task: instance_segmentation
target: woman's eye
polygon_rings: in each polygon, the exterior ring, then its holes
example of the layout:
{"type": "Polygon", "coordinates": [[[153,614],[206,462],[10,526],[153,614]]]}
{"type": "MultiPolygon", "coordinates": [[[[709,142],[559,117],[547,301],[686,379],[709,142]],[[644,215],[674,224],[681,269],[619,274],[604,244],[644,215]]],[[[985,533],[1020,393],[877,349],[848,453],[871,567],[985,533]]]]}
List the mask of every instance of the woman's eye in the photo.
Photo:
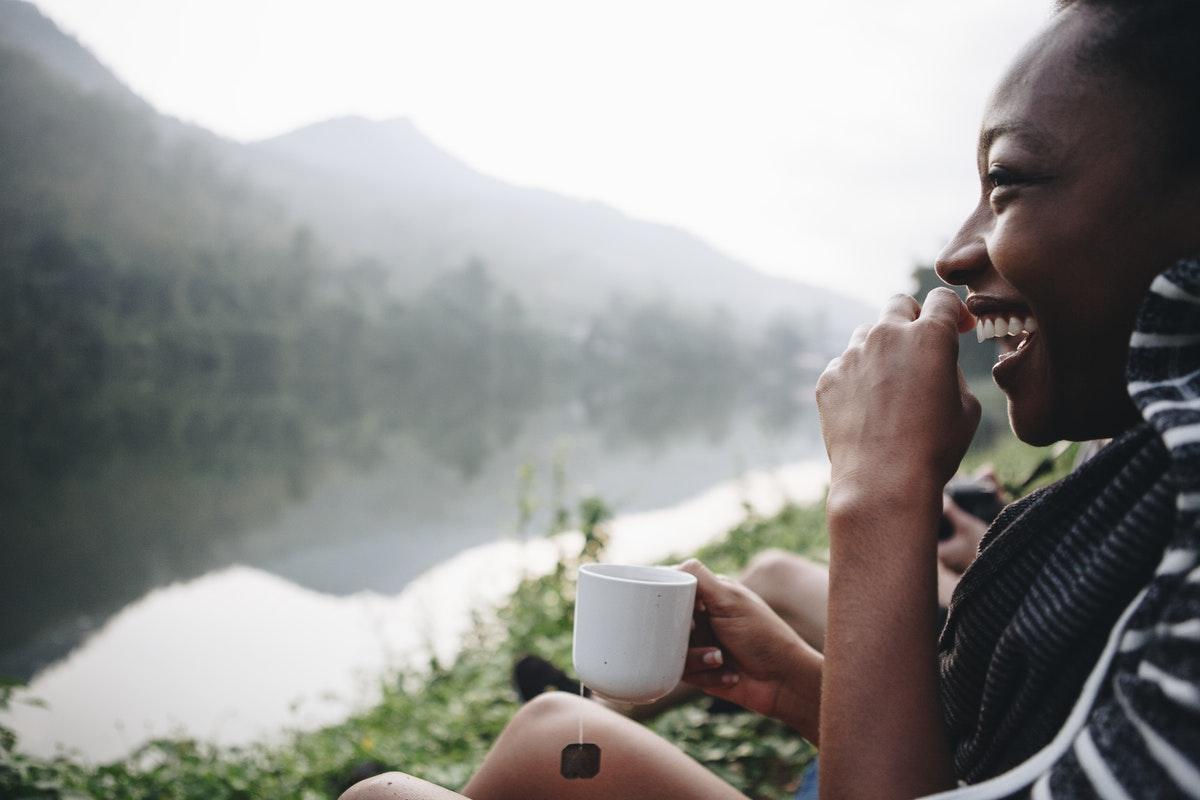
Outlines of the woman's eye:
{"type": "Polygon", "coordinates": [[[1016,176],[1008,170],[1001,167],[992,167],[987,176],[987,181],[989,189],[995,189],[1015,184],[1017,180],[1016,176]]]}

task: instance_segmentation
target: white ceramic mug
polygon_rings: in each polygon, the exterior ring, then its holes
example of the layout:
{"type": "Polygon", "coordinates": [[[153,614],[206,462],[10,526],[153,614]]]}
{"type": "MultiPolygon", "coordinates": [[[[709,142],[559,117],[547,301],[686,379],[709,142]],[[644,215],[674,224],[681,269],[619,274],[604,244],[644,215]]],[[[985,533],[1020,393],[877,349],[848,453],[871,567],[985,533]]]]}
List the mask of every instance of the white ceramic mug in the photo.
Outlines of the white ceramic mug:
{"type": "Polygon", "coordinates": [[[624,703],[649,703],[664,696],[677,685],[683,673],[693,613],[697,580],[693,575],[671,568],[604,564],[589,564],[580,568],[577,586],[573,648],[573,660],[576,672],[584,685],[606,698],[624,703]]]}

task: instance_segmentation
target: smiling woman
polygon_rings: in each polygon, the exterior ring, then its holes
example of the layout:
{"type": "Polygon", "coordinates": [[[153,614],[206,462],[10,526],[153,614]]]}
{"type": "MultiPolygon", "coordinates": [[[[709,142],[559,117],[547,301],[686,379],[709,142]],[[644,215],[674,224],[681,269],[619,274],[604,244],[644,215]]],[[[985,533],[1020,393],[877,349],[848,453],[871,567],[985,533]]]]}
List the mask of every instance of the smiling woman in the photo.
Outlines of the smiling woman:
{"type": "MultiPolygon", "coordinates": [[[[950,289],[935,289],[922,306],[909,296],[892,297],[875,325],[862,326],[818,381],[817,397],[832,474],[828,502],[830,554],[828,625],[823,656],[811,648],[744,586],[716,577],[696,562],[682,566],[697,577],[698,623],[721,647],[716,666],[690,660],[684,678],[717,696],[786,722],[821,747],[821,797],[906,798],[942,791],[956,797],[1200,796],[1200,461],[1200,259],[1200,168],[1195,147],[1200,78],[1200,5],[1193,0],[1080,0],[1066,6],[1020,56],[991,99],[979,139],[980,199],[937,263],[941,278],[971,290],[965,307],[950,289]],[[1115,441],[1076,473],[1007,507],[991,528],[956,591],[939,645],[934,642],[936,536],[944,486],[957,469],[979,420],[979,406],[956,367],[958,333],[974,328],[983,336],[1020,336],[1017,349],[998,362],[992,375],[1008,397],[1012,427],[1028,443],[1112,437],[1115,441]]],[[[734,790],[635,723],[581,700],[542,695],[518,714],[463,793],[472,798],[737,798],[734,790]],[[606,755],[595,780],[567,782],[557,774],[557,753],[581,716],[606,755]]],[[[347,798],[455,796],[395,773],[353,787],[347,798]]]]}
{"type": "Polygon", "coordinates": [[[919,328],[940,319],[949,330],[951,299],[896,300],[876,327],[862,332],[823,380],[818,396],[834,474],[830,491],[831,579],[822,715],[822,781],[833,796],[910,796],[962,782],[983,782],[962,796],[999,797],[1030,790],[1037,797],[1176,795],[1200,793],[1200,744],[1189,718],[1200,706],[1200,594],[1197,590],[1196,450],[1197,386],[1200,382],[1200,263],[1187,257],[1200,253],[1200,177],[1194,152],[1200,80],[1200,4],[1185,2],[1081,2],[1070,4],[1023,52],[991,98],[978,141],[979,201],[936,264],[944,281],[965,286],[981,337],[1024,329],[1017,348],[994,365],[993,377],[1008,398],[1012,428],[1027,443],[1116,438],[1100,456],[1073,476],[1008,508],[996,522],[955,594],[939,649],[940,674],[917,670],[900,682],[894,665],[863,658],[873,650],[919,665],[933,655],[918,630],[894,624],[894,607],[928,614],[927,531],[942,482],[957,463],[978,411],[953,372],[952,347],[919,328]],[[865,606],[860,599],[872,589],[887,601],[865,606]]]}
{"type": "Polygon", "coordinates": [[[1137,413],[1123,386],[1128,337],[1141,296],[1163,265],[1196,250],[1197,226],[1193,144],[1176,131],[1198,131],[1195,84],[1179,85],[1180,58],[1198,48],[1168,45],[1186,26],[1168,28],[1161,4],[1134,17],[1117,3],[1078,3],[1027,48],[995,93],[986,113],[979,145],[980,203],[938,260],[937,271],[945,281],[970,287],[969,309],[983,320],[1012,315],[1033,319],[1039,330],[1018,353],[996,366],[993,377],[1009,395],[1013,428],[1022,439],[1033,444],[1100,438],[1137,420],[1137,413]],[[1148,75],[1128,71],[1128,61],[1147,71],[1150,57],[1157,58],[1161,68],[1148,75]],[[1103,60],[1113,51],[1126,54],[1124,60],[1103,60]]]}

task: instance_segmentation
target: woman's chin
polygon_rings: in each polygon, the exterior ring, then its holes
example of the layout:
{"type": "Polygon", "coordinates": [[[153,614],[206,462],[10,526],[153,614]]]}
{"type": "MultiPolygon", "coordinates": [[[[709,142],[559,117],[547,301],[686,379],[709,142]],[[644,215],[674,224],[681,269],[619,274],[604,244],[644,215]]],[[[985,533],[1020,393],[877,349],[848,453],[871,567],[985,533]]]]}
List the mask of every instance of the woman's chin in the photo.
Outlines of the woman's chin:
{"type": "Polygon", "coordinates": [[[1037,447],[1048,446],[1064,438],[1062,433],[1054,423],[1053,417],[1046,409],[1038,408],[1039,404],[1029,401],[1025,398],[1016,398],[1008,396],[1008,414],[1010,426],[1016,437],[1026,444],[1037,447]]]}

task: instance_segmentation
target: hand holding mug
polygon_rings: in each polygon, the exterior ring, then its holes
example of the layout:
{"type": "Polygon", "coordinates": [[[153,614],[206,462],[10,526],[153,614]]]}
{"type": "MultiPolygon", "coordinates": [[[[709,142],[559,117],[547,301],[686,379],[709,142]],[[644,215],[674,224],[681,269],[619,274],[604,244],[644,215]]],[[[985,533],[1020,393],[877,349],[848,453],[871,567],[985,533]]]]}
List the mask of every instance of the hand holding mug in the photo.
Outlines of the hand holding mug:
{"type": "Polygon", "coordinates": [[[709,694],[728,700],[753,711],[780,719],[792,725],[808,738],[815,741],[818,711],[821,655],[811,647],[753,591],[736,581],[714,574],[698,560],[689,560],[679,568],[697,579],[696,619],[683,680],[709,694]]]}

